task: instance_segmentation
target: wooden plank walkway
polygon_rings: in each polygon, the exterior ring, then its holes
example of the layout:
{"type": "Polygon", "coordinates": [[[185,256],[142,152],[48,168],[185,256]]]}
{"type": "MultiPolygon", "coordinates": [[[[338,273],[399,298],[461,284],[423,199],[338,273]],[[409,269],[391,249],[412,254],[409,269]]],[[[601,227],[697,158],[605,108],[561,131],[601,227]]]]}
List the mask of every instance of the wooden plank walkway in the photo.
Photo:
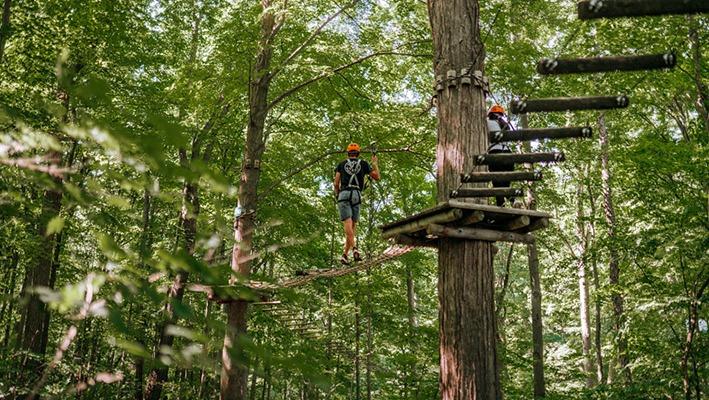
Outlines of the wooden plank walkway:
{"type": "Polygon", "coordinates": [[[424,245],[435,240],[437,235],[430,232],[427,228],[431,225],[445,225],[449,227],[482,229],[489,231],[509,232],[523,235],[538,229],[548,226],[548,222],[552,217],[549,213],[533,210],[500,207],[473,203],[456,200],[450,200],[416,214],[381,226],[380,227],[384,238],[393,237],[397,242],[424,245]]]}

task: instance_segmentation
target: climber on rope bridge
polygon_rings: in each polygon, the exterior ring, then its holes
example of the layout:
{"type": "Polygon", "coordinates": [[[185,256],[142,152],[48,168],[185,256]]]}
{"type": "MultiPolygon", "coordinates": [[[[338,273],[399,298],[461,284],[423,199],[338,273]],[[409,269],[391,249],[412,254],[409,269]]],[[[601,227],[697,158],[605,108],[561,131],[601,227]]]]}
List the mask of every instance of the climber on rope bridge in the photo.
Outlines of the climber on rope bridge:
{"type": "Polygon", "coordinates": [[[335,170],[334,187],[340,218],[343,223],[346,237],[343,253],[340,259],[341,263],[346,265],[350,263],[348,255],[352,249],[354,261],[361,261],[361,255],[355,243],[356,231],[356,224],[359,218],[361,198],[361,192],[365,187],[365,176],[369,175],[373,180],[380,180],[380,174],[376,154],[372,154],[371,165],[359,158],[360,146],[356,143],[350,143],[347,148],[348,158],[337,165],[335,170]]]}
{"type": "MultiPolygon", "coordinates": [[[[504,108],[500,104],[495,104],[489,109],[487,123],[489,132],[492,133],[503,130],[513,130],[512,126],[507,119],[504,108]]],[[[510,153],[512,152],[508,144],[504,142],[497,142],[490,145],[488,148],[488,154],[510,153]]],[[[514,171],[514,164],[503,164],[501,165],[491,165],[487,167],[490,172],[497,172],[514,171]]],[[[493,187],[502,187],[509,188],[512,182],[508,181],[501,181],[499,182],[493,182],[493,187]]],[[[498,207],[504,206],[505,200],[505,196],[496,196],[496,203],[498,207]]],[[[517,206],[514,196],[507,199],[513,206],[517,206]]]]}

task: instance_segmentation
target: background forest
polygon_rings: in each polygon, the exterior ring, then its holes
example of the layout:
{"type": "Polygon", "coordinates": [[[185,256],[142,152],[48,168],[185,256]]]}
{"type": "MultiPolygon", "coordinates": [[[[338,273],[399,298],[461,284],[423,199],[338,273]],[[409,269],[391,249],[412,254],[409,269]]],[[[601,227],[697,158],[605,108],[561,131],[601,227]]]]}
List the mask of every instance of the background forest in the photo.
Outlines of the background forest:
{"type": "MultiPolygon", "coordinates": [[[[343,238],[330,181],[348,142],[377,143],[383,179],[366,190],[358,242],[368,258],[387,248],[376,227],[434,205],[436,126],[433,98],[432,43],[425,1],[373,0],[338,2],[327,0],[4,0],[0,51],[0,399],[32,392],[59,399],[218,398],[226,314],[194,284],[225,285],[230,280],[235,218],[252,217],[254,254],[250,279],[275,283],[304,270],[336,267],[343,238]],[[237,207],[240,180],[245,169],[259,173],[256,209],[237,207]],[[246,142],[255,138],[256,157],[244,153],[246,142]]],[[[545,179],[534,186],[536,208],[555,215],[550,227],[537,233],[542,296],[546,398],[611,399],[701,399],[709,389],[709,345],[706,308],[709,273],[709,113],[707,15],[579,22],[573,1],[481,0],[481,23],[492,102],[507,105],[513,98],[628,94],[632,105],[623,111],[531,114],[528,123],[533,128],[587,124],[594,128],[594,140],[532,143],[533,149],[565,151],[567,161],[544,169],[545,179]],[[679,64],[671,71],[542,78],[533,71],[543,57],[658,53],[675,50],[679,64]]],[[[279,304],[250,306],[247,337],[238,340],[236,357],[249,369],[248,399],[434,399],[438,397],[438,309],[436,251],[421,249],[370,270],[278,293],[279,304]]],[[[499,355],[506,399],[533,397],[530,277],[526,246],[499,243],[495,262],[499,355]]]]}

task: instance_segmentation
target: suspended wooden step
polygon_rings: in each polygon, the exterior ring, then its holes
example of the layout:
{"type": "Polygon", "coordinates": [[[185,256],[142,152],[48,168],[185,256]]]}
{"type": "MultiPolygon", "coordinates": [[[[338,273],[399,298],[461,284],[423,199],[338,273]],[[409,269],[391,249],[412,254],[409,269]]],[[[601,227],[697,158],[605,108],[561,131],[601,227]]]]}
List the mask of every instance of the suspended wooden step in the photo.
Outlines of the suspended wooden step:
{"type": "Polygon", "coordinates": [[[587,0],[578,2],[578,19],[585,20],[600,18],[609,18],[632,17],[666,15],[692,14],[709,12],[709,2],[705,0],[596,0],[587,0]]]}
{"type": "Polygon", "coordinates": [[[524,181],[537,181],[542,179],[542,171],[505,171],[503,172],[472,172],[468,174],[461,174],[461,182],[465,183],[480,182],[501,182],[524,181]]]}
{"type": "MultiPolygon", "coordinates": [[[[548,226],[551,215],[540,211],[501,207],[477,204],[452,199],[448,201],[409,217],[381,226],[382,236],[386,238],[405,238],[411,241],[408,245],[414,245],[418,242],[429,245],[436,242],[439,237],[455,237],[444,234],[438,235],[437,231],[430,231],[429,226],[442,226],[453,229],[466,228],[480,229],[501,232],[512,232],[518,234],[525,234],[548,226]],[[431,222],[436,220],[445,222],[431,222]],[[451,219],[454,215],[458,218],[451,219]]],[[[503,235],[497,235],[495,240],[510,241],[503,235]]],[[[465,238],[479,240],[489,240],[490,236],[485,239],[470,236],[465,238]]]]}
{"type": "Polygon", "coordinates": [[[521,189],[513,188],[466,188],[451,191],[450,196],[452,198],[481,197],[495,197],[499,196],[510,197],[520,196],[524,193],[521,189]]]}
{"type": "Polygon", "coordinates": [[[592,137],[592,128],[587,126],[585,127],[571,127],[555,128],[533,129],[508,130],[502,131],[497,131],[489,133],[489,138],[490,142],[525,141],[529,141],[543,139],[587,138],[592,137]]]}
{"type": "Polygon", "coordinates": [[[528,163],[551,162],[560,162],[565,160],[565,156],[563,152],[549,152],[547,153],[533,153],[513,154],[509,153],[487,154],[475,155],[473,160],[475,165],[504,165],[528,163]]]}
{"type": "Polygon", "coordinates": [[[528,234],[520,234],[512,232],[475,228],[447,227],[435,224],[430,224],[427,229],[427,233],[440,237],[474,240],[479,240],[496,242],[499,241],[521,243],[533,243],[534,237],[528,234]]]}
{"type": "Polygon", "coordinates": [[[586,73],[651,70],[673,68],[676,64],[676,56],[673,52],[660,54],[633,56],[616,56],[587,58],[565,59],[543,59],[538,62],[537,68],[537,72],[544,75],[561,74],[586,73]]]}
{"type": "Polygon", "coordinates": [[[576,111],[579,110],[599,110],[625,108],[629,105],[629,101],[628,97],[624,95],[618,96],[581,97],[575,98],[553,98],[526,100],[515,100],[511,102],[510,109],[513,114],[521,114],[535,112],[576,111]]]}

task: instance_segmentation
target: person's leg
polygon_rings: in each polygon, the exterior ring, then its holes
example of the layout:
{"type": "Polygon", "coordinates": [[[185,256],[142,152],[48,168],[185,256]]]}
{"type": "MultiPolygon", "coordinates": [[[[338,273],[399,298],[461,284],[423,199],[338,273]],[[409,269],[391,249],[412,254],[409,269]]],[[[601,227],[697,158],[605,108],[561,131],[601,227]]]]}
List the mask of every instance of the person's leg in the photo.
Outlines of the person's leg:
{"type": "Polygon", "coordinates": [[[353,214],[352,208],[350,202],[350,192],[341,192],[338,198],[338,209],[341,221],[342,221],[345,233],[345,242],[343,254],[340,260],[343,264],[348,264],[349,260],[347,255],[354,245],[353,237],[354,237],[352,220],[353,214]]]}
{"type": "Polygon", "coordinates": [[[359,192],[353,192],[354,199],[355,205],[352,206],[352,220],[353,242],[353,256],[356,262],[361,260],[361,256],[357,247],[356,240],[357,237],[356,232],[356,226],[359,219],[360,211],[361,196],[359,192]]]}
{"type": "Polygon", "coordinates": [[[354,223],[352,218],[347,218],[349,219],[344,220],[344,226],[345,234],[346,238],[345,243],[343,254],[347,256],[354,246],[354,223]]]}

